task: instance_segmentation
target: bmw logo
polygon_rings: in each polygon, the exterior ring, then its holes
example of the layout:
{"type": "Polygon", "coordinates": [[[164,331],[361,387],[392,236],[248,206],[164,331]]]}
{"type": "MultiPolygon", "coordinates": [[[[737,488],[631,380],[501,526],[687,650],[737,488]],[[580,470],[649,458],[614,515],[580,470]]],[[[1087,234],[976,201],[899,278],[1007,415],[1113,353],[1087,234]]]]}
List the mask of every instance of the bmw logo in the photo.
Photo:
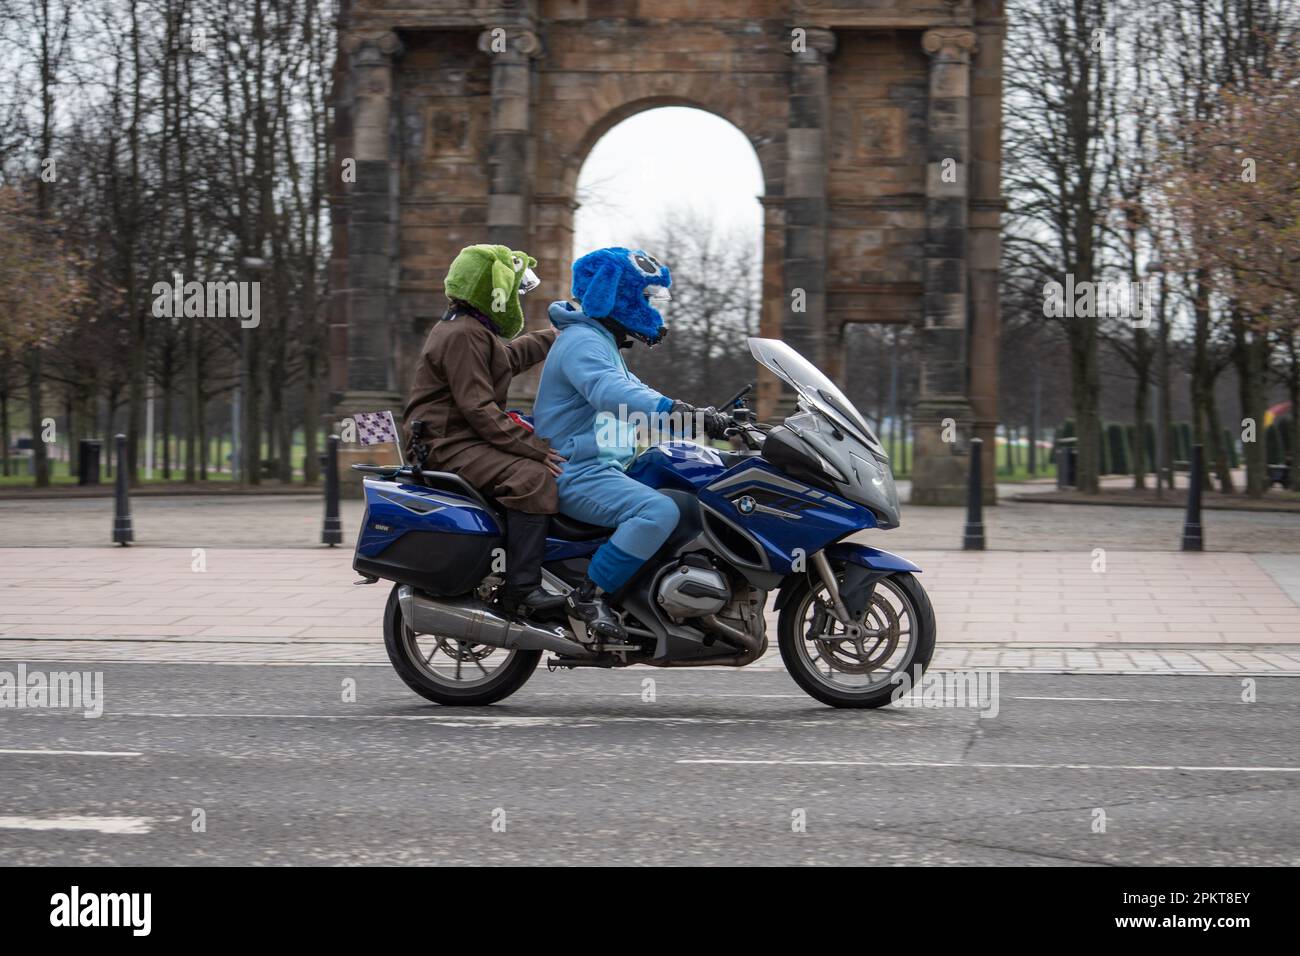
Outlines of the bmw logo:
{"type": "Polygon", "coordinates": [[[735,500],[734,503],[740,513],[747,515],[752,514],[757,506],[755,500],[752,496],[745,495],[735,500]]]}

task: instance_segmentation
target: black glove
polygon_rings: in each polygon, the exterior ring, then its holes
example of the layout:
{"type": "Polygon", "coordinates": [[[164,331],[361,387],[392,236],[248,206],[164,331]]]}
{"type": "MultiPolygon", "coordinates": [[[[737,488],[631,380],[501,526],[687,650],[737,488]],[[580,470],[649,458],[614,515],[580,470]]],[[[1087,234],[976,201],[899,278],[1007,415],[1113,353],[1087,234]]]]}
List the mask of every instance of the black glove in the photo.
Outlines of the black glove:
{"type": "Polygon", "coordinates": [[[708,437],[721,440],[727,438],[726,431],[731,425],[729,417],[718,411],[713,406],[697,409],[696,413],[701,419],[704,431],[708,437]]]}
{"type": "Polygon", "coordinates": [[[713,406],[698,408],[680,400],[674,400],[670,412],[675,422],[681,424],[683,433],[691,433],[698,422],[706,436],[717,439],[724,439],[726,429],[730,424],[728,417],[717,411],[713,406]]]}

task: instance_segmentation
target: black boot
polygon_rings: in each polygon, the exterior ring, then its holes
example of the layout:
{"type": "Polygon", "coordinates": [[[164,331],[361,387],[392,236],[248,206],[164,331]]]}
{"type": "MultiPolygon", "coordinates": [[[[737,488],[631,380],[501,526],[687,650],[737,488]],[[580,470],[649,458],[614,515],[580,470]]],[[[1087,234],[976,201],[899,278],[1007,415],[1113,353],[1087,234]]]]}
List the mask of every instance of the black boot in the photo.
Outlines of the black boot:
{"type": "Polygon", "coordinates": [[[621,642],[627,640],[627,633],[617,616],[608,606],[603,595],[593,581],[588,576],[580,585],[569,593],[566,600],[566,608],[570,616],[585,622],[590,635],[601,639],[621,642]]]}
{"type": "Polygon", "coordinates": [[[558,609],[564,604],[564,595],[552,594],[541,587],[541,566],[544,555],[549,516],[508,510],[506,514],[507,523],[505,584],[501,601],[502,610],[509,616],[513,617],[524,611],[530,614],[558,609]]]}

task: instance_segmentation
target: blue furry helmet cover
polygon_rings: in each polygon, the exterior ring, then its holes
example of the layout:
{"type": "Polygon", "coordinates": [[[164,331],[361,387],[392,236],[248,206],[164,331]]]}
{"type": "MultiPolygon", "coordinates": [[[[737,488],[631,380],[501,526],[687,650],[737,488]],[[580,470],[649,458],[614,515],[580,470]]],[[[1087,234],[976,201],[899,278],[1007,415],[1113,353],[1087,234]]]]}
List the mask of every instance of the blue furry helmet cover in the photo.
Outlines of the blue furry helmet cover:
{"type": "Polygon", "coordinates": [[[672,282],[670,269],[642,250],[631,250],[621,247],[610,247],[597,250],[582,256],[573,265],[571,290],[573,297],[579,301],[585,314],[596,319],[606,318],[616,323],[629,334],[652,346],[661,340],[666,332],[663,316],[646,301],[645,289],[650,286],[670,287],[672,282]]]}

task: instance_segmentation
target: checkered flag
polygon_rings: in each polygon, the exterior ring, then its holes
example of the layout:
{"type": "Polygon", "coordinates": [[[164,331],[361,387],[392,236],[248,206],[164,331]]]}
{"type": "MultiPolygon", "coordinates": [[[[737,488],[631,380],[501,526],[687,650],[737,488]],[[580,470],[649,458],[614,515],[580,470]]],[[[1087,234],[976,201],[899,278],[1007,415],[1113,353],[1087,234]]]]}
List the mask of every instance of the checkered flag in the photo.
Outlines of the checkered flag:
{"type": "Polygon", "coordinates": [[[405,459],[397,427],[391,410],[382,412],[358,413],[353,416],[355,423],[357,441],[364,446],[389,443],[396,445],[400,464],[405,464],[405,459]]]}
{"type": "Polygon", "coordinates": [[[354,417],[356,425],[358,442],[363,445],[370,445],[386,443],[399,444],[398,432],[391,411],[368,413],[357,413],[354,417]]]}

